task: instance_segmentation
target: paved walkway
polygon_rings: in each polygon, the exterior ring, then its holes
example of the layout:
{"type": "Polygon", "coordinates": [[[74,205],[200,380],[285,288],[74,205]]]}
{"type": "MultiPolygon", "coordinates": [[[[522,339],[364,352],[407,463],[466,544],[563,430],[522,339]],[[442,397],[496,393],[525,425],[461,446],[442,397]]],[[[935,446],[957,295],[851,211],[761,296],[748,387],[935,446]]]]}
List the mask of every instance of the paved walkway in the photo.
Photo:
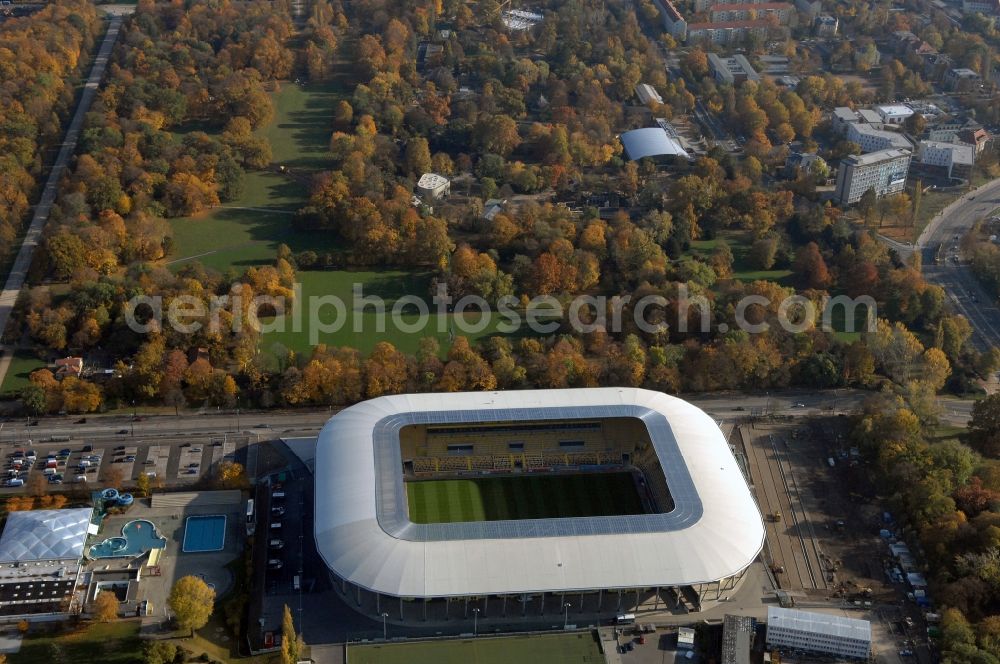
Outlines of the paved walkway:
{"type": "MultiPolygon", "coordinates": [[[[0,335],[5,330],[11,313],[27,277],[32,261],[34,252],[39,243],[57,193],[57,187],[70,158],[74,154],[85,117],[92,103],[104,74],[112,48],[117,39],[122,21],[122,15],[115,13],[110,19],[107,32],[95,59],[76,110],[69,125],[58,155],[53,164],[31,221],[0,296],[0,335]]],[[[11,363],[14,348],[5,346],[3,355],[0,359],[0,384],[2,384],[11,363]]]]}

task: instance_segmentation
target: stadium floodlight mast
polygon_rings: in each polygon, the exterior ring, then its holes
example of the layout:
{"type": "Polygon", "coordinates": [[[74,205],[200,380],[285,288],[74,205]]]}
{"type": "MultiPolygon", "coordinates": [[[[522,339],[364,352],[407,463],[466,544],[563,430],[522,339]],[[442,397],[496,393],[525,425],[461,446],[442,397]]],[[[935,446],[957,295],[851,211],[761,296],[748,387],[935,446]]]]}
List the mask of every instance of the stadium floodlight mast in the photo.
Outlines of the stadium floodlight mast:
{"type": "Polygon", "coordinates": [[[383,640],[387,642],[387,620],[388,612],[382,612],[381,615],[383,623],[383,640]]]}
{"type": "Polygon", "coordinates": [[[571,606],[571,603],[567,602],[564,605],[564,630],[568,629],[568,611],[571,606]]]}
{"type": "Polygon", "coordinates": [[[474,636],[478,636],[478,615],[481,610],[477,607],[473,607],[474,619],[474,636]]]}

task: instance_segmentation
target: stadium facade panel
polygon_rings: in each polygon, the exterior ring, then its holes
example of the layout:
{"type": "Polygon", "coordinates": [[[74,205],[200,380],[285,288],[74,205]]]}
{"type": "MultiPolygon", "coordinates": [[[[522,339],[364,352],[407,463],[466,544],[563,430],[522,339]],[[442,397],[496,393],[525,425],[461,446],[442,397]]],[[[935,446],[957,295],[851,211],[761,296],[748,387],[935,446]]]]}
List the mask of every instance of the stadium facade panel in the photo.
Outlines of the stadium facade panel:
{"type": "MultiPolygon", "coordinates": [[[[379,612],[383,598],[400,598],[400,620],[404,615],[403,601],[494,596],[502,598],[505,613],[508,597],[527,598],[540,595],[543,612],[546,593],[563,595],[596,593],[596,607],[605,606],[605,593],[618,594],[611,611],[634,606],[621,596],[635,590],[635,605],[649,589],[670,588],[700,598],[705,587],[732,588],[756,558],[763,545],[764,529],[758,507],[719,427],[707,414],[687,402],[658,392],[632,388],[589,388],[583,389],[401,395],[382,397],[352,406],[331,418],[320,433],[316,454],[315,533],[317,548],[338,587],[362,606],[373,593],[379,612]],[[414,460],[404,457],[400,435],[407,427],[587,420],[623,421],[632,417],[646,429],[634,442],[619,431],[613,454],[619,464],[641,466],[646,473],[661,471],[670,495],[668,508],[650,514],[451,523],[414,524],[409,520],[403,468],[414,460]]],[[[465,476],[477,476],[491,471],[475,468],[470,461],[465,476]]],[[[474,453],[475,437],[467,446],[474,453]]]]}

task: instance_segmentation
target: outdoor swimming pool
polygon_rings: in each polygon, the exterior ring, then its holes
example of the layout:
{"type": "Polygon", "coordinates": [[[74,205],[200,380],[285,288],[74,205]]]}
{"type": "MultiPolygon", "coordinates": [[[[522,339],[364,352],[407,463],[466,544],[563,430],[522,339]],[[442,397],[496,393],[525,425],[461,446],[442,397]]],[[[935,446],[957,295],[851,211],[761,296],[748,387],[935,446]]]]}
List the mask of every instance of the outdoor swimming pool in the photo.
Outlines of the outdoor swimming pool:
{"type": "Polygon", "coordinates": [[[221,551],[225,546],[226,515],[207,515],[205,516],[191,516],[186,519],[182,551],[186,553],[199,552],[208,552],[221,551]]]}
{"type": "Polygon", "coordinates": [[[112,537],[90,547],[90,558],[132,557],[153,549],[163,549],[166,545],[166,538],[157,534],[154,524],[145,520],[137,520],[126,523],[123,527],[121,536],[112,537]]]}

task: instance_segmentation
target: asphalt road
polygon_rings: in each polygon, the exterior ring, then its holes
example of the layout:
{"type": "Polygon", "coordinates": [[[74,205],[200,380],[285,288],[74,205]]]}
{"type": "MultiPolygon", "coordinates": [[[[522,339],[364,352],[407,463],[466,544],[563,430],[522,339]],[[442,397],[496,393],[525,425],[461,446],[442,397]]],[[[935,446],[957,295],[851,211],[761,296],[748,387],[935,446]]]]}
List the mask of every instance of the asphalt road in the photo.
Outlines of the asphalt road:
{"type": "Polygon", "coordinates": [[[952,203],[926,227],[916,243],[922,254],[923,271],[926,279],[944,288],[949,302],[955,310],[965,316],[970,322],[974,330],[972,343],[981,351],[1000,344],[1000,311],[993,299],[979,283],[968,266],[960,262],[956,251],[959,239],[979,220],[1000,206],[1000,179],[990,182],[952,203]],[[940,262],[935,264],[935,257],[940,257],[940,262]]]}
{"type": "MultiPolygon", "coordinates": [[[[64,139],[45,184],[31,221],[0,296],[0,333],[4,332],[20,291],[24,284],[31,265],[34,252],[39,243],[57,193],[58,184],[70,159],[75,151],[82,126],[105,72],[109,57],[114,44],[117,40],[122,21],[122,13],[114,13],[110,19],[107,32],[95,58],[90,74],[84,86],[78,105],[66,132],[64,139]]],[[[10,364],[12,349],[7,348],[0,361],[0,385],[2,383],[10,364]]]]}
{"type": "MultiPolygon", "coordinates": [[[[75,441],[100,441],[104,439],[116,439],[123,443],[133,440],[148,443],[183,441],[185,437],[218,436],[228,432],[250,434],[262,440],[284,437],[315,435],[326,421],[339,409],[279,410],[256,412],[212,411],[200,413],[163,414],[155,415],[140,414],[141,420],[133,422],[130,414],[89,415],[83,423],[77,416],[56,416],[30,420],[18,418],[0,422],[0,443],[25,443],[29,438],[37,444],[53,437],[69,436],[75,441]]],[[[700,407],[719,420],[731,420],[753,414],[768,414],[800,416],[852,411],[873,393],[859,390],[838,389],[807,391],[786,390],[760,394],[727,393],[682,395],[686,400],[700,407]]],[[[972,400],[942,399],[942,420],[962,427],[968,421],[972,400]]]]}

